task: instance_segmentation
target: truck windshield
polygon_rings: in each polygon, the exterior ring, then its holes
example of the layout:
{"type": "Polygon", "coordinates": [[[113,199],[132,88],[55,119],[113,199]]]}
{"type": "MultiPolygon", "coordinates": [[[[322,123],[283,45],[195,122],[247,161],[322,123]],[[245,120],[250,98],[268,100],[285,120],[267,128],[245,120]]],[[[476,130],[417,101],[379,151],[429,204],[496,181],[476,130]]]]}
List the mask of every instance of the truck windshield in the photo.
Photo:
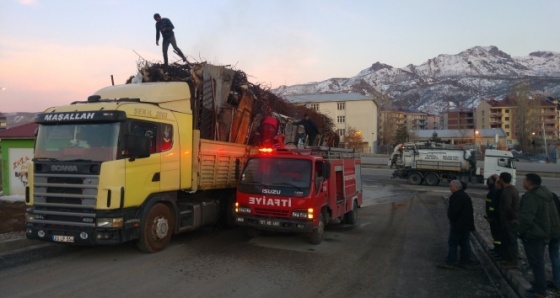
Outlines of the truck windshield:
{"type": "Polygon", "coordinates": [[[120,128],[120,123],[81,123],[75,124],[41,125],[39,128],[36,140],[34,159],[38,160],[43,159],[64,161],[75,160],[102,161],[115,160],[117,157],[118,133],[120,128]]]}
{"type": "Polygon", "coordinates": [[[312,164],[310,160],[293,159],[285,158],[251,158],[248,162],[242,174],[240,182],[238,186],[238,190],[245,193],[272,194],[282,196],[308,196],[310,192],[312,164]]]}

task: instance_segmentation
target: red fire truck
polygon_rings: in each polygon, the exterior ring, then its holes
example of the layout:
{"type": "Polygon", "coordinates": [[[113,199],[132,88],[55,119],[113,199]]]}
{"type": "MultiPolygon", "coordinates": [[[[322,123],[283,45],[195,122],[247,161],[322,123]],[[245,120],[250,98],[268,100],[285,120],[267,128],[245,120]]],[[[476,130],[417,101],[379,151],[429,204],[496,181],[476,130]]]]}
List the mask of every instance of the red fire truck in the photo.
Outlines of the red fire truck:
{"type": "Polygon", "coordinates": [[[318,244],[322,241],[325,225],[336,221],[354,224],[357,220],[357,213],[363,199],[361,183],[361,163],[359,155],[352,150],[347,149],[323,147],[314,147],[306,149],[261,149],[259,154],[250,157],[242,173],[237,189],[235,209],[236,223],[245,227],[249,236],[254,237],[264,230],[275,231],[308,233],[311,244],[318,244]]]}

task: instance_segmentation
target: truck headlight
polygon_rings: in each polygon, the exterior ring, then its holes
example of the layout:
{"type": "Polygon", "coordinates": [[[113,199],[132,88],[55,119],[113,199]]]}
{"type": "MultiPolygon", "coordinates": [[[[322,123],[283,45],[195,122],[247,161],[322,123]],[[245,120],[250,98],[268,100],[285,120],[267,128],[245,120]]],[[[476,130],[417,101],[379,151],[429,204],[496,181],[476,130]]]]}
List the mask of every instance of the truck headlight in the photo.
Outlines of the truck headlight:
{"type": "Polygon", "coordinates": [[[98,218],[97,221],[96,225],[97,227],[108,228],[122,228],[123,226],[123,218],[98,218]]]}
{"type": "Polygon", "coordinates": [[[236,202],[235,205],[235,212],[238,213],[251,213],[251,209],[248,207],[239,207],[239,203],[236,202]]]}
{"type": "Polygon", "coordinates": [[[306,211],[300,211],[302,210],[294,211],[292,213],[292,217],[296,218],[307,219],[313,219],[313,208],[310,208],[306,211]]]}

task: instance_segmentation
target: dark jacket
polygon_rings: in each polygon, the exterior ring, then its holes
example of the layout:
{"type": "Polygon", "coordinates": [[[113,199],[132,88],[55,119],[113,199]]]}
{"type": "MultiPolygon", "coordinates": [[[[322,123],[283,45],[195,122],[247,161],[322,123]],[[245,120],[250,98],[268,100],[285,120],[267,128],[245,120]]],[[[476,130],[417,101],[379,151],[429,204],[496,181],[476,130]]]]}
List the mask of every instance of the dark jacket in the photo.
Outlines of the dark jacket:
{"type": "Polygon", "coordinates": [[[299,125],[303,125],[305,129],[306,134],[314,136],[318,134],[319,132],[319,130],[316,124],[313,119],[309,118],[310,119],[303,119],[292,124],[299,125]]]}
{"type": "Polygon", "coordinates": [[[495,222],[499,222],[499,204],[501,192],[501,190],[495,188],[495,186],[491,185],[487,194],[485,200],[485,218],[489,221],[495,222]]]}
{"type": "Polygon", "coordinates": [[[473,208],[471,199],[469,195],[462,190],[458,190],[451,195],[449,199],[449,205],[447,215],[450,222],[451,228],[455,231],[459,233],[464,233],[476,230],[475,229],[474,222],[473,208]]]}
{"type": "Polygon", "coordinates": [[[500,219],[506,223],[510,223],[517,220],[518,213],[520,204],[519,193],[516,187],[512,185],[508,185],[502,189],[501,194],[499,206],[500,219]]]}
{"type": "Polygon", "coordinates": [[[537,186],[527,191],[522,197],[519,218],[519,234],[521,239],[531,239],[544,240],[560,236],[560,218],[554,204],[552,193],[544,186],[537,186]]]}
{"type": "Polygon", "coordinates": [[[174,32],[173,31],[174,27],[171,21],[167,18],[162,18],[161,20],[156,22],[156,41],[159,41],[160,35],[160,31],[163,38],[164,40],[174,36],[174,32]]]}

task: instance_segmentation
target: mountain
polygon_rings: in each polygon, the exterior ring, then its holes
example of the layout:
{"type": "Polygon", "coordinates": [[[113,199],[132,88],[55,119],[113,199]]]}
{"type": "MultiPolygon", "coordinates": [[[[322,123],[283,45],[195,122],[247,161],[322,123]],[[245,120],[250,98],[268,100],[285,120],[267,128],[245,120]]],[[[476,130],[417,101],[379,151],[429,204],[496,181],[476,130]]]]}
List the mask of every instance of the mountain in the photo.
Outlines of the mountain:
{"type": "MultiPolygon", "coordinates": [[[[455,55],[447,55],[443,54],[431,59],[420,65],[409,65],[403,68],[396,68],[378,61],[351,78],[334,78],[319,82],[289,86],[281,86],[271,91],[280,96],[320,93],[339,93],[354,92],[380,99],[388,97],[394,107],[399,107],[431,113],[438,113],[450,107],[470,108],[477,105],[482,99],[493,97],[499,99],[510,93],[517,84],[523,81],[528,81],[533,92],[555,97],[560,97],[560,53],[545,51],[537,51],[523,57],[513,57],[493,46],[484,47],[476,46],[455,55]]],[[[379,99],[380,105],[384,101],[379,99]]]]}

